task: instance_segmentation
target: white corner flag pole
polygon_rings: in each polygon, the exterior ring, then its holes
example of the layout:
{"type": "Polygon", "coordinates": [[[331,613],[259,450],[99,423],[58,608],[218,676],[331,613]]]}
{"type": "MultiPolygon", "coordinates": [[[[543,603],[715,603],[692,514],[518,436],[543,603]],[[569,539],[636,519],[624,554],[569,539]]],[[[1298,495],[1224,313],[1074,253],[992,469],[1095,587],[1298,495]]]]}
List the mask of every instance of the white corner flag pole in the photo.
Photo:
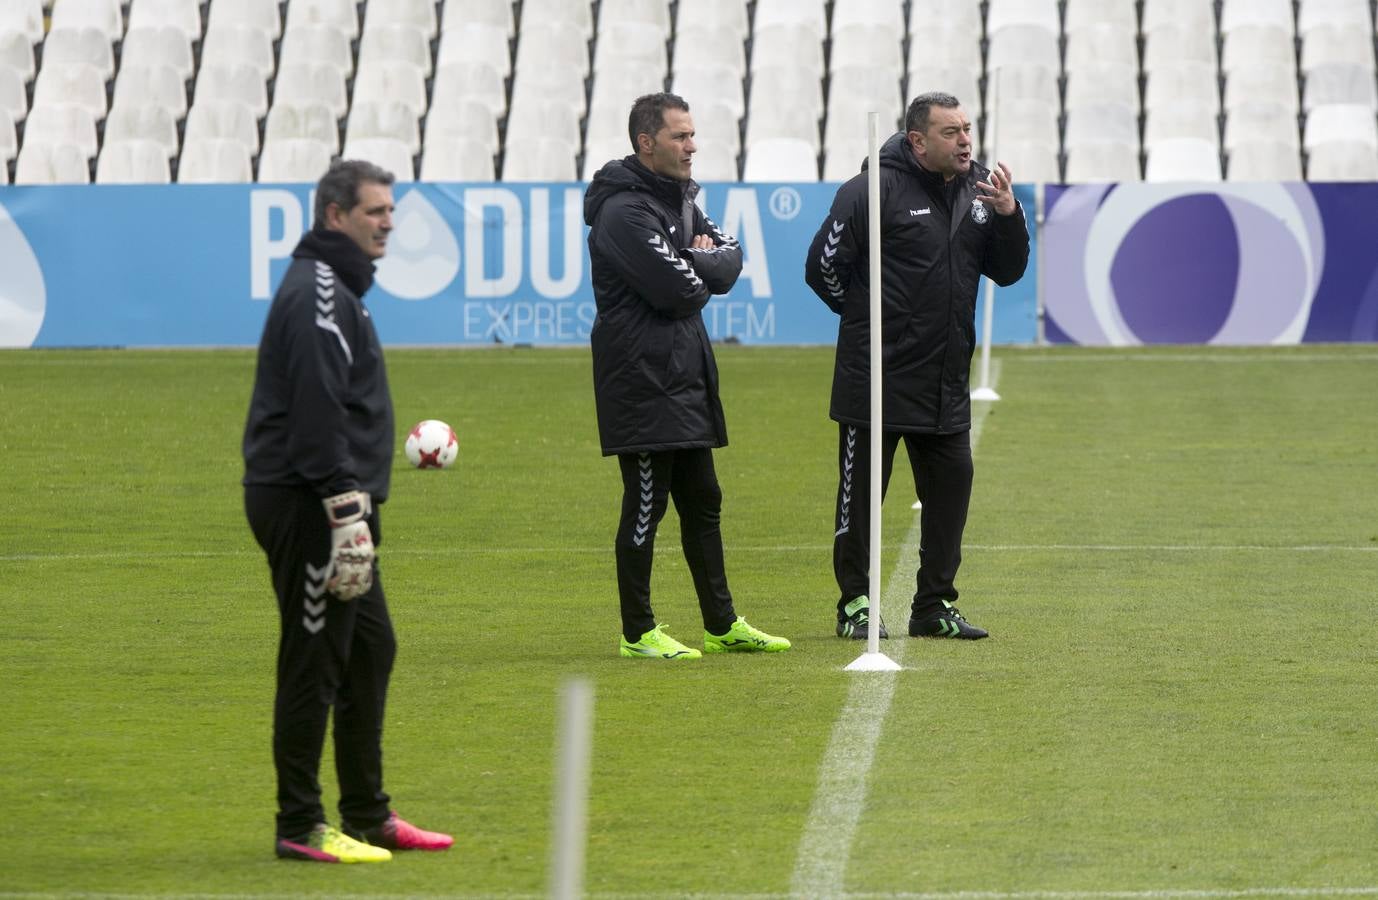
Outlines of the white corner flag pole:
{"type": "Polygon", "coordinates": [[[584,854],[586,839],[587,800],[592,738],[593,690],[591,682],[585,678],[570,678],[561,688],[556,739],[556,772],[552,824],[552,844],[550,896],[556,900],[574,900],[583,896],[584,854]]]}
{"type": "Polygon", "coordinates": [[[872,111],[868,115],[869,148],[868,165],[868,218],[870,310],[870,430],[869,435],[870,451],[869,577],[868,598],[870,602],[867,651],[845,667],[845,671],[894,671],[902,668],[879,650],[879,627],[881,623],[881,537],[883,413],[882,394],[880,185],[879,175],[880,113],[872,111]]]}
{"type": "MultiPolygon", "coordinates": [[[[993,330],[993,313],[995,301],[995,284],[986,277],[983,316],[980,374],[980,385],[970,393],[971,399],[985,401],[998,401],[1001,397],[991,386],[991,349],[993,330]]],[[[998,69],[992,71],[986,128],[985,154],[987,167],[994,170],[996,164],[995,143],[999,95],[998,91],[999,73],[998,69]]]]}

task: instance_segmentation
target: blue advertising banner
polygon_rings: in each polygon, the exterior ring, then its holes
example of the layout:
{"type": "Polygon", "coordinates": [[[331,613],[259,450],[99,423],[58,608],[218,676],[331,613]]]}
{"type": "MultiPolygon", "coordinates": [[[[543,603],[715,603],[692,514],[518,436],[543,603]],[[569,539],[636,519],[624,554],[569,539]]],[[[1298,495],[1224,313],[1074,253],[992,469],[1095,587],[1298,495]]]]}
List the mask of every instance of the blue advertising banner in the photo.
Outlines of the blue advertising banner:
{"type": "Polygon", "coordinates": [[[1259,345],[1325,341],[1378,341],[1378,258],[1371,246],[1378,223],[1378,184],[1224,183],[1049,186],[1044,231],[1046,334],[1050,342],[1095,345],[1125,345],[1170,343],[1259,345]]]}
{"type": "MultiPolygon", "coordinates": [[[[0,346],[249,346],[256,345],[268,305],[298,239],[311,222],[312,186],[204,185],[134,186],[0,187],[0,346]]],[[[416,184],[397,184],[393,236],[367,301],[383,340],[390,345],[586,344],[595,313],[582,213],[583,184],[416,184]]],[[[752,344],[832,344],[838,320],[803,284],[804,254],[831,205],[837,184],[706,184],[699,196],[706,213],[744,246],[744,271],[730,294],[714,299],[702,313],[713,338],[752,344]]],[[[1036,329],[1033,264],[1021,283],[998,293],[995,340],[1032,343],[1036,329]]],[[[1032,211],[1032,188],[1018,187],[1019,199],[1032,211]]]]}

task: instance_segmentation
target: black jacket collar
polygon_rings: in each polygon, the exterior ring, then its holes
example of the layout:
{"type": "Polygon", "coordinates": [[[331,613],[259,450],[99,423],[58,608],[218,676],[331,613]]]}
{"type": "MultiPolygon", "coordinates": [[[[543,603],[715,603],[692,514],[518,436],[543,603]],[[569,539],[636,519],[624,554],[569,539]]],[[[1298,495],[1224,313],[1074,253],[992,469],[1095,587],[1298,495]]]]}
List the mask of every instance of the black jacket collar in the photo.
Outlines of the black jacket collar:
{"type": "Polygon", "coordinates": [[[372,285],[376,267],[372,260],[350,237],[339,231],[321,228],[314,228],[303,236],[292,255],[294,257],[321,261],[330,266],[356,296],[361,297],[372,285]]]}

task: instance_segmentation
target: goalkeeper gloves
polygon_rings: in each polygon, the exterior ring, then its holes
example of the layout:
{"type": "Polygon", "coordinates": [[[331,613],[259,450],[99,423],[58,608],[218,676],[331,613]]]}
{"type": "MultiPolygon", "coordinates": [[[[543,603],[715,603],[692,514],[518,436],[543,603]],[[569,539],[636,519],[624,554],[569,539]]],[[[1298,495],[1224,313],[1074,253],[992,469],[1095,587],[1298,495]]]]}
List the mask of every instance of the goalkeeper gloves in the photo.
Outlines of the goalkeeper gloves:
{"type": "Polygon", "coordinates": [[[331,552],[326,583],[327,590],[340,600],[347,601],[366,594],[372,586],[375,550],[368,522],[371,511],[371,498],[367,492],[355,490],[322,499],[331,531],[331,552]]]}

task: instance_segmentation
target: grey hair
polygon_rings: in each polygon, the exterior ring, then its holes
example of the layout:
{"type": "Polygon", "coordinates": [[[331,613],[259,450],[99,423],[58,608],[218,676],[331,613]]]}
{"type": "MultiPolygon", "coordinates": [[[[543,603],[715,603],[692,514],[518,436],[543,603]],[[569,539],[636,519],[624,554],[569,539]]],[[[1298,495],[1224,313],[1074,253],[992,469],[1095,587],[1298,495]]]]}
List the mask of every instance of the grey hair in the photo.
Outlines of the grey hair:
{"type": "Polygon", "coordinates": [[[928,92],[915,97],[909,106],[905,118],[905,132],[915,132],[926,133],[929,122],[929,115],[931,108],[935,106],[950,109],[960,107],[960,102],[954,95],[943,92],[928,92]]]}
{"type": "Polygon", "coordinates": [[[689,113],[689,104],[681,97],[673,93],[661,92],[638,97],[633,104],[628,119],[628,133],[634,153],[639,152],[637,137],[641,134],[655,135],[664,125],[664,110],[669,109],[676,109],[689,113]]]}
{"type": "Polygon", "coordinates": [[[364,183],[375,183],[385,186],[391,186],[395,180],[394,174],[373,163],[362,160],[346,160],[338,158],[332,160],[328,170],[318,183],[315,196],[313,228],[325,228],[325,214],[328,206],[334,203],[343,213],[352,210],[359,201],[358,194],[360,185],[364,183]]]}

